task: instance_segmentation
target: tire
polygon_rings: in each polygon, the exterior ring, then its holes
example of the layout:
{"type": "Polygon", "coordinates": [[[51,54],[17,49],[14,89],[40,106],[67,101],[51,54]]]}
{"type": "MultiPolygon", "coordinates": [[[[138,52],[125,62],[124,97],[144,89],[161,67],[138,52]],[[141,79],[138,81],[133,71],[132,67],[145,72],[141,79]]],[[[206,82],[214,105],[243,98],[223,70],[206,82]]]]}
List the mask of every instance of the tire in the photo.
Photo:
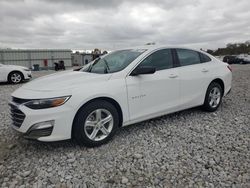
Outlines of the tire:
{"type": "Polygon", "coordinates": [[[97,100],[90,103],[80,109],[76,115],[74,121],[73,126],[72,137],[76,140],[79,145],[83,145],[87,147],[94,147],[99,146],[106,143],[113,137],[119,126],[119,116],[116,108],[110,103],[104,100],[97,100]],[[106,122],[105,120],[106,117],[106,122]]]}
{"type": "Polygon", "coordinates": [[[24,79],[24,77],[22,73],[17,71],[15,71],[10,73],[9,72],[8,78],[8,82],[13,84],[17,84],[23,81],[24,79]]]}
{"type": "Polygon", "coordinates": [[[207,90],[203,106],[203,109],[206,111],[213,112],[217,110],[221,103],[223,95],[222,88],[220,84],[216,82],[212,82],[209,86],[207,90]]]}

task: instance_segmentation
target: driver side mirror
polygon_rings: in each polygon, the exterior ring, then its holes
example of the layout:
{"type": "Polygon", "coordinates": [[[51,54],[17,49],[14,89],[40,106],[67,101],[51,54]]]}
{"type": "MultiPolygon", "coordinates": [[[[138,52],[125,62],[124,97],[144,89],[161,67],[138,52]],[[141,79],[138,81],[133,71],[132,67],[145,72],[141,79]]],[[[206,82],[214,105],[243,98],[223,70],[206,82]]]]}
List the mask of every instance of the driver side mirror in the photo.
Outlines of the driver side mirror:
{"type": "Polygon", "coordinates": [[[133,76],[135,76],[143,74],[152,74],[156,72],[156,71],[155,67],[147,66],[140,66],[142,67],[138,67],[134,69],[130,75],[133,76]]]}

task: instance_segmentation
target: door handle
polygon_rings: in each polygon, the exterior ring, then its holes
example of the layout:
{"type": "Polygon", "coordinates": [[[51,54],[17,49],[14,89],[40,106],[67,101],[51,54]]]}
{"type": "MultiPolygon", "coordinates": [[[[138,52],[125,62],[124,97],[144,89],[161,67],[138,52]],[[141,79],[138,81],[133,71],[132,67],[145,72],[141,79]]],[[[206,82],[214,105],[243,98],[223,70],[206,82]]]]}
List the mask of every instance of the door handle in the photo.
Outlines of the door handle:
{"type": "Polygon", "coordinates": [[[204,68],[200,71],[202,72],[206,73],[204,72],[209,72],[209,70],[204,68]]]}
{"type": "Polygon", "coordinates": [[[175,74],[171,74],[170,73],[169,78],[177,78],[179,76],[175,74]]]}

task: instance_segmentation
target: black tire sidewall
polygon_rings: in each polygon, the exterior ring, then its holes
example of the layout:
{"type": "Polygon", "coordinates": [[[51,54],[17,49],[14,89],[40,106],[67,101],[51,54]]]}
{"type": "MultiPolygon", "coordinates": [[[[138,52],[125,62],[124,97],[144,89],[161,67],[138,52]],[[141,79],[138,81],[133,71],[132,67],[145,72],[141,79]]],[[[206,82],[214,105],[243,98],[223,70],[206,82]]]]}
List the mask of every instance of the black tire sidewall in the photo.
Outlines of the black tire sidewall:
{"type": "Polygon", "coordinates": [[[106,143],[113,137],[119,126],[119,116],[116,108],[110,103],[106,101],[102,100],[97,100],[95,101],[90,103],[82,107],[78,112],[75,117],[73,125],[73,137],[77,142],[79,145],[83,145],[87,147],[94,147],[99,146],[105,143],[106,143]],[[94,141],[89,139],[85,133],[84,128],[84,123],[89,114],[95,110],[97,109],[105,109],[109,111],[112,115],[114,120],[113,128],[110,134],[104,139],[100,141],[94,141]]]}
{"type": "Polygon", "coordinates": [[[216,82],[212,82],[209,86],[206,93],[205,100],[203,105],[203,109],[207,111],[212,112],[216,111],[220,105],[222,101],[223,95],[223,91],[220,85],[221,84],[219,84],[216,82]],[[214,108],[210,106],[209,101],[209,95],[212,89],[214,88],[216,87],[220,90],[221,96],[219,103],[215,108],[214,106],[214,108]]]}

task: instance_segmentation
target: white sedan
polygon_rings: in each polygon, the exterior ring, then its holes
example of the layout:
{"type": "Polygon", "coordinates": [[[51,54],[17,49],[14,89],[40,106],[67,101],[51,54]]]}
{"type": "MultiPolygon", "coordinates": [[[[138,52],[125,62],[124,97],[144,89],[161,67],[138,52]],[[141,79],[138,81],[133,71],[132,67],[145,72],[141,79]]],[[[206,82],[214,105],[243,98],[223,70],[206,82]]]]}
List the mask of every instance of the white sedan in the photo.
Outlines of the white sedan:
{"type": "Polygon", "coordinates": [[[28,80],[32,77],[31,70],[25,67],[13,65],[8,65],[0,64],[0,82],[7,82],[15,84],[22,82],[24,80],[28,80]]]}
{"type": "Polygon", "coordinates": [[[67,71],[62,73],[45,76],[26,84],[14,92],[10,104],[13,123],[13,128],[20,132],[24,133],[25,137],[42,141],[55,141],[73,138],[79,143],[89,147],[101,145],[111,139],[119,127],[128,125],[167,114],[201,105],[206,110],[212,112],[220,106],[222,99],[231,89],[231,82],[232,76],[231,69],[229,65],[202,51],[185,48],[148,46],[142,47],[132,48],[115,51],[99,58],[77,71],[67,71]]]}

